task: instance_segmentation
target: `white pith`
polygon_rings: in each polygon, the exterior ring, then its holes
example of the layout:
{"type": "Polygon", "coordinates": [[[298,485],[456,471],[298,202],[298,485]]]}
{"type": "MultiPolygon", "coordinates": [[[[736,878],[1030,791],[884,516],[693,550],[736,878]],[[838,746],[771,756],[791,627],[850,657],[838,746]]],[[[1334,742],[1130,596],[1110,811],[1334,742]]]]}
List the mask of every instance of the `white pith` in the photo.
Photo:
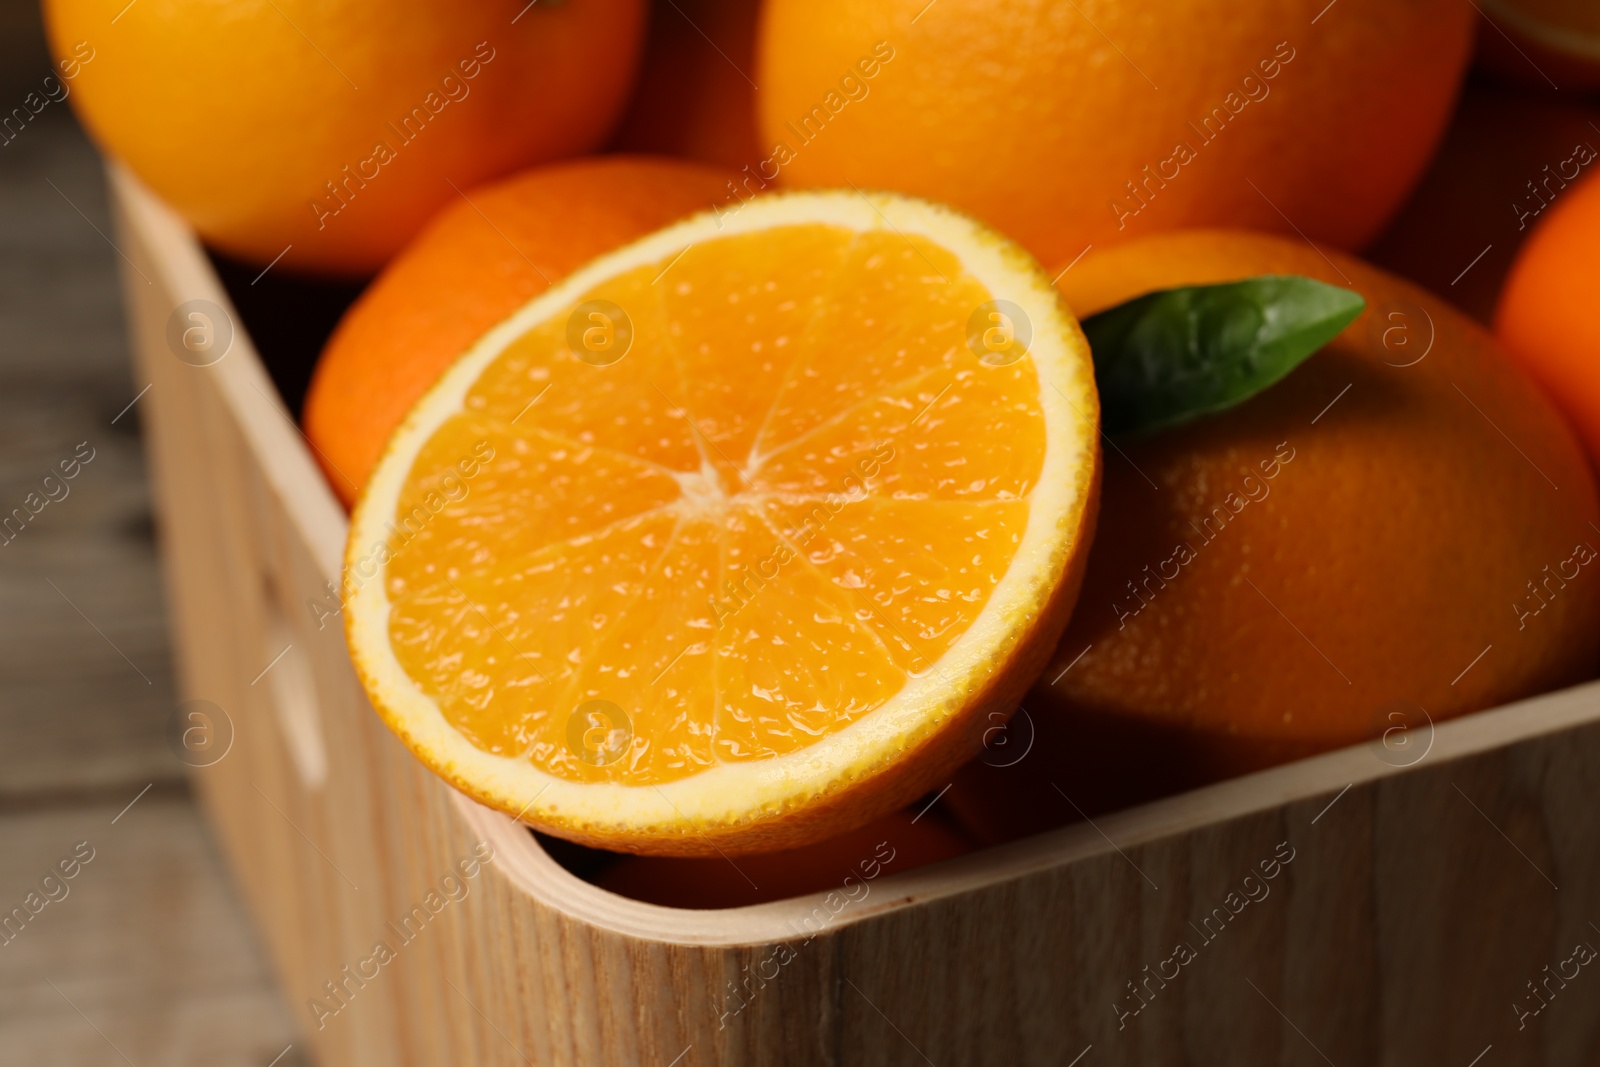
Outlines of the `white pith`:
{"type": "MultiPolygon", "coordinates": [[[[1038,398],[1047,430],[1043,464],[1029,498],[1029,520],[1010,567],[971,626],[936,664],[876,710],[803,749],[764,761],[723,763],[669,783],[643,786],[573,781],[550,774],[525,759],[490,754],[468,742],[406,673],[389,645],[386,567],[352,582],[353,547],[345,558],[348,625],[353,657],[381,713],[419,758],[478,799],[534,823],[604,834],[660,836],[748,824],[798,806],[888,766],[913,743],[920,743],[966,705],[1052,593],[1087,505],[1095,435],[1088,416],[1097,406],[1087,349],[1049,281],[1023,252],[966,218],[934,205],[893,196],[806,192],[755,200],[732,214],[697,216],[592,262],[516,312],[485,335],[435,384],[395,434],[352,518],[349,546],[369,546],[384,541],[400,494],[420,449],[445,420],[462,410],[468,390],[507,345],[605,279],[649,263],[664,262],[692,243],[787,225],[826,223],[858,232],[888,230],[923,236],[951,251],[992,296],[1019,304],[1034,326],[1029,352],[1040,379],[1038,398]]],[[[723,493],[713,471],[681,473],[685,504],[718,508],[723,493]]]]}

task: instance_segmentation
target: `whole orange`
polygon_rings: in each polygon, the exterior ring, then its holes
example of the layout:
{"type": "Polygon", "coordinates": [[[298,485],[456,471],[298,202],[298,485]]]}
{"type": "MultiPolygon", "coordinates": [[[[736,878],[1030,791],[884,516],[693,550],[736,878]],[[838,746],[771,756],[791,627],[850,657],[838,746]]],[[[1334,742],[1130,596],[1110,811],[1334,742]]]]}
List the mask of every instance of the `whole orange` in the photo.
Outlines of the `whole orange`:
{"type": "Polygon", "coordinates": [[[649,33],[637,85],[629,106],[618,126],[614,147],[624,151],[658,153],[684,157],[738,169],[761,159],[755,119],[754,44],[760,0],[658,0],[652,5],[649,33]]]}
{"type": "Polygon", "coordinates": [[[764,11],[756,79],[764,147],[763,176],[797,185],[896,189],[953,203],[1005,231],[1045,261],[1065,262],[1085,248],[1186,226],[1229,225],[1307,234],[1343,247],[1358,247],[1375,235],[1423,169],[1446,122],[1470,50],[1472,8],[1455,0],[1255,1],[1226,8],[1190,0],[1150,8],[1123,0],[771,0],[764,11]]]}
{"type": "Polygon", "coordinates": [[[603,142],[632,82],[643,26],[643,0],[575,0],[560,4],[497,0],[465,4],[431,0],[373,3],[362,0],[242,0],[225,4],[192,0],[45,0],[50,39],[58,56],[74,56],[80,41],[93,53],[73,81],[71,98],[91,134],[222,251],[248,261],[325,273],[372,273],[457,192],[524,166],[589,150],[603,142]]]}
{"type": "Polygon", "coordinates": [[[1321,253],[1301,241],[1237,232],[1198,231],[1153,238],[1086,255],[1058,284],[1080,318],[1154,289],[1268,274],[1300,274],[1358,290],[1369,304],[1360,318],[1281,382],[1229,411],[1107,451],[1101,516],[1080,601],[1055,656],[1024,702],[1035,748],[1012,767],[971,766],[948,798],[986,838],[1004,837],[1371,738],[1397,728],[1415,744],[1403,752],[1375,748],[1375,758],[1408,759],[1425,750],[1426,725],[1588,678],[1600,667],[1600,515],[1593,476],[1570,429],[1533,383],[1481,328],[1441,300],[1346,255],[1321,253]]]}
{"type": "Polygon", "coordinates": [[[1495,333],[1509,352],[1537,379],[1574,422],[1587,443],[1590,456],[1600,464],[1600,323],[1595,302],[1600,291],[1600,181],[1591,175],[1560,194],[1524,246],[1509,275],[1495,319],[1495,333]]]}
{"type": "Polygon", "coordinates": [[[383,272],[348,311],[325,348],[313,376],[304,409],[304,426],[335,492],[347,506],[353,503],[395,426],[444,369],[486,330],[585,262],[683,216],[712,207],[726,194],[727,172],[683,161],[610,155],[540,167],[468,193],[445,210],[383,272]]]}
{"type": "Polygon", "coordinates": [[[1482,66],[1514,81],[1548,90],[1580,90],[1600,87],[1600,8],[1590,0],[1480,0],[1484,14],[1494,25],[1480,34],[1479,59],[1482,66]]]}

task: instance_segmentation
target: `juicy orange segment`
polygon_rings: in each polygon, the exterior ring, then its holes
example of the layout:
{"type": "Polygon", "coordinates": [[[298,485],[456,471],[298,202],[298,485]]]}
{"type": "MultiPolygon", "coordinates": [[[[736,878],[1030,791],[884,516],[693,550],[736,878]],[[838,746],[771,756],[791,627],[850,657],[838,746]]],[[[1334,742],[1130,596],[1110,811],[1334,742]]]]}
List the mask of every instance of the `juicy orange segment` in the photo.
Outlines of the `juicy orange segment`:
{"type": "Polygon", "coordinates": [[[1096,402],[1083,339],[1030,261],[975,225],[933,207],[895,198],[815,193],[754,202],[732,218],[691,220],[594,263],[496,328],[443,378],[398,431],[354,516],[347,579],[350,646],[374,703],[418,755],[472,795],[559,834],[612,847],[680,853],[784,847],[869,819],[910,798],[972,750],[974,718],[1026,685],[1030,655],[1047,653],[1073,596],[1097,477],[1096,402]]]}

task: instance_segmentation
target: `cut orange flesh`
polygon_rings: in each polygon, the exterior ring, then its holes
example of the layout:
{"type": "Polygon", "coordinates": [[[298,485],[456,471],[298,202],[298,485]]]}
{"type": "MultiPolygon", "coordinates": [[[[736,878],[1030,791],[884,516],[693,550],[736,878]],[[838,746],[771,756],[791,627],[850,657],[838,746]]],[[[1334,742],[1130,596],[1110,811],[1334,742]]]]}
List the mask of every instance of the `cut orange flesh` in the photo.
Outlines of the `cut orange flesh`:
{"type": "Polygon", "coordinates": [[[1097,403],[1087,346],[1048,282],[1021,252],[963,217],[905,198],[825,192],[754,200],[732,215],[696,217],[592,263],[496,327],[443,377],[398,430],[354,514],[345,575],[349,645],[375,707],[420,758],[468,794],[553,833],[605,847],[675,855],[788,848],[862,824],[916,797],[970,755],[1048,655],[1077,591],[1098,484],[1097,403]]]}

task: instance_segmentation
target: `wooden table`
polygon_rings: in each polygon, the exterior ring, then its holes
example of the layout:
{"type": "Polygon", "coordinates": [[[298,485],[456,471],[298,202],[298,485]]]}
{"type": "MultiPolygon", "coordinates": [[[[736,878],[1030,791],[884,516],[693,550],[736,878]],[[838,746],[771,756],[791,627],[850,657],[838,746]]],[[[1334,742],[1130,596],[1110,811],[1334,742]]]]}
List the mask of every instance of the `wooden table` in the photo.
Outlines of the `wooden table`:
{"type": "Polygon", "coordinates": [[[0,1066],[90,1065],[304,1067],[299,1039],[166,740],[174,708],[168,642],[139,437],[141,382],[131,382],[100,162],[64,107],[53,104],[0,153],[0,519],[53,493],[60,497],[0,535],[0,917],[22,906],[59,862],[92,853],[70,881],[51,882],[36,916],[0,929],[0,1066]],[[71,482],[41,484],[59,462],[93,452],[71,482]]]}

